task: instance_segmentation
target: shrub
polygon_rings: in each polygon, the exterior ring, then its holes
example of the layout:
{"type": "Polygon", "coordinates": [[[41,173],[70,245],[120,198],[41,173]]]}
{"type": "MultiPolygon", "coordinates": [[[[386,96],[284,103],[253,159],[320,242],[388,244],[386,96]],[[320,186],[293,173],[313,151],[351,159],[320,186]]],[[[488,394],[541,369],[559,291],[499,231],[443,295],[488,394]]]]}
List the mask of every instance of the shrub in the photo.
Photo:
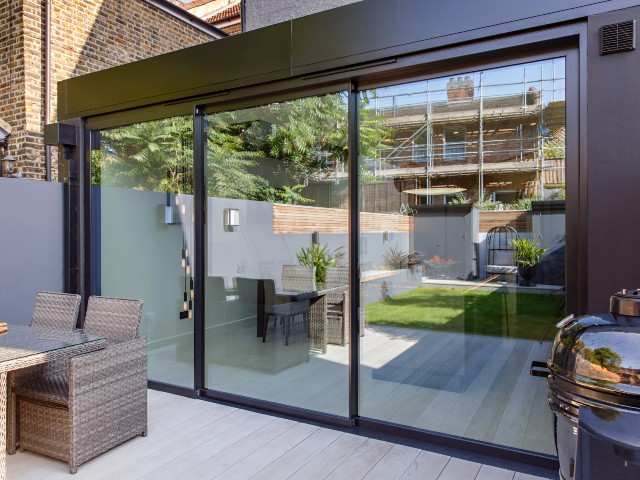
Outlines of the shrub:
{"type": "Polygon", "coordinates": [[[537,265],[540,261],[542,255],[546,252],[547,248],[539,248],[537,243],[535,240],[524,238],[517,238],[512,240],[512,244],[514,248],[514,260],[519,264],[530,267],[537,265]]]}
{"type": "Polygon", "coordinates": [[[343,247],[339,247],[333,251],[329,251],[328,244],[321,245],[312,243],[308,248],[302,247],[296,254],[298,261],[301,265],[310,266],[315,266],[315,282],[324,284],[325,278],[326,267],[338,267],[343,266],[345,255],[343,247]]]}
{"type": "Polygon", "coordinates": [[[383,257],[383,268],[390,270],[408,269],[413,274],[419,271],[423,264],[423,261],[419,258],[423,253],[416,251],[408,252],[401,249],[397,243],[395,246],[387,248],[383,257]]]}

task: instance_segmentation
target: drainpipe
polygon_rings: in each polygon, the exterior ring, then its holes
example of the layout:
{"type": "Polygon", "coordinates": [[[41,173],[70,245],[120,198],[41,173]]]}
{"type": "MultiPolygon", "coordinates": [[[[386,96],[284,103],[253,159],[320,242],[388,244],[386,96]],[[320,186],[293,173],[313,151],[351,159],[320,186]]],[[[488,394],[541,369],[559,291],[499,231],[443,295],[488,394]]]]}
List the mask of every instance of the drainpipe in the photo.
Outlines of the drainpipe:
{"type": "Polygon", "coordinates": [[[243,33],[247,31],[246,26],[246,0],[241,0],[241,32],[243,33]]]}
{"type": "MultiPolygon", "coordinates": [[[[44,21],[45,25],[44,40],[45,59],[44,60],[44,80],[45,84],[44,101],[44,124],[46,125],[50,123],[51,117],[51,108],[50,101],[51,93],[50,84],[51,80],[50,61],[51,39],[51,0],[45,0],[45,17],[44,21]]],[[[51,181],[52,179],[51,145],[45,145],[45,157],[46,181],[51,181]]]]}

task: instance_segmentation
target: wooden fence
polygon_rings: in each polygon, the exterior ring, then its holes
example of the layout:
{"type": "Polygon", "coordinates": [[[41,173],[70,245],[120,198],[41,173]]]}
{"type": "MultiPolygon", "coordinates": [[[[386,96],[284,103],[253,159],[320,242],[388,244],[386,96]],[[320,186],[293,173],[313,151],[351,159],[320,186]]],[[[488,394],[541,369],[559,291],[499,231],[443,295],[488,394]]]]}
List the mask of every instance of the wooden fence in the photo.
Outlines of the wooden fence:
{"type": "Polygon", "coordinates": [[[513,227],[518,232],[531,232],[531,216],[529,211],[516,211],[506,210],[504,211],[480,211],[479,220],[479,232],[488,232],[491,228],[505,225],[513,227]]]}
{"type": "MultiPolygon", "coordinates": [[[[277,234],[306,233],[339,233],[344,234],[348,233],[348,210],[340,209],[279,204],[273,204],[273,232],[277,234]]],[[[360,229],[362,233],[385,232],[414,232],[413,217],[404,215],[370,213],[362,212],[360,216],[360,229]]]]}
{"type": "MultiPolygon", "coordinates": [[[[348,210],[340,209],[294,205],[273,204],[273,232],[277,234],[312,233],[314,232],[344,234],[348,233],[348,210]]],[[[414,232],[413,216],[362,212],[360,216],[360,228],[362,233],[385,232],[414,232]]],[[[531,232],[531,216],[529,211],[479,211],[479,232],[487,232],[493,227],[505,225],[511,226],[519,232],[531,232]]]]}

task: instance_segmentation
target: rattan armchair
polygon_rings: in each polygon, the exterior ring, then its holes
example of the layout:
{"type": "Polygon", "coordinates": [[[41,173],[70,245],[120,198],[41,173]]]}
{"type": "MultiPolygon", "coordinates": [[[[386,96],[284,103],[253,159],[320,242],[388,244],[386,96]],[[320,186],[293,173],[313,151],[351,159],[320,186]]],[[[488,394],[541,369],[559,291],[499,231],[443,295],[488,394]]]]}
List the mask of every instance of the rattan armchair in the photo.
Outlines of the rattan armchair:
{"type": "MultiPolygon", "coordinates": [[[[32,318],[31,326],[65,331],[73,331],[76,327],[81,299],[81,295],[52,292],[37,292],[32,318]]],[[[18,431],[17,418],[17,405],[15,395],[13,391],[15,387],[31,378],[51,372],[60,368],[61,362],[53,362],[8,372],[7,381],[7,429],[6,448],[8,454],[15,454],[17,446],[18,431]]]]}
{"type": "Polygon", "coordinates": [[[143,302],[139,300],[131,300],[101,297],[90,297],[88,304],[84,329],[87,334],[105,337],[110,342],[105,349],[70,358],[64,371],[42,376],[15,388],[19,407],[20,448],[42,454],[68,462],[70,472],[75,473],[79,465],[133,437],[147,434],[147,338],[137,337],[143,302]]]}
{"type": "Polygon", "coordinates": [[[327,267],[325,275],[325,287],[328,289],[335,289],[326,294],[327,308],[327,342],[331,344],[337,344],[343,346],[348,343],[349,333],[349,298],[348,294],[349,276],[349,269],[345,267],[327,267]]]}
{"type": "Polygon", "coordinates": [[[296,291],[300,292],[316,290],[315,277],[316,266],[292,265],[283,265],[282,270],[282,274],[281,281],[283,291],[296,291]]]}

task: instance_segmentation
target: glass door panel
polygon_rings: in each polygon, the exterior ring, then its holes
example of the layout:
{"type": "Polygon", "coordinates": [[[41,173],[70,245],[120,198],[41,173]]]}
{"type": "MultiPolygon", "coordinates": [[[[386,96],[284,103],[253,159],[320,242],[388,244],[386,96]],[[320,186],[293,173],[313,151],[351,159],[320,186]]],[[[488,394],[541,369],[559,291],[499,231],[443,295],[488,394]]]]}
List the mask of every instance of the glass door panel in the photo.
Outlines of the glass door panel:
{"type": "Polygon", "coordinates": [[[135,124],[92,133],[91,157],[94,248],[94,291],[99,295],[141,299],[144,303],[140,334],[147,337],[149,342],[149,379],[193,388],[193,355],[194,343],[192,279],[194,275],[193,238],[193,117],[184,116],[135,124]]]}
{"type": "Polygon", "coordinates": [[[340,416],[348,415],[348,273],[347,269],[348,221],[346,152],[347,132],[347,103],[345,93],[317,96],[230,112],[207,114],[206,176],[207,188],[205,314],[206,370],[206,388],[340,416]]]}
{"type": "Polygon", "coordinates": [[[360,181],[361,281],[364,335],[361,340],[359,413],[363,416],[407,426],[553,455],[553,417],[546,403],[546,380],[529,376],[531,361],[546,360],[557,322],[564,310],[565,89],[563,58],[470,73],[362,92],[360,112],[361,162],[364,169],[360,181]],[[380,149],[371,148],[371,128],[381,128],[380,149]]]}

